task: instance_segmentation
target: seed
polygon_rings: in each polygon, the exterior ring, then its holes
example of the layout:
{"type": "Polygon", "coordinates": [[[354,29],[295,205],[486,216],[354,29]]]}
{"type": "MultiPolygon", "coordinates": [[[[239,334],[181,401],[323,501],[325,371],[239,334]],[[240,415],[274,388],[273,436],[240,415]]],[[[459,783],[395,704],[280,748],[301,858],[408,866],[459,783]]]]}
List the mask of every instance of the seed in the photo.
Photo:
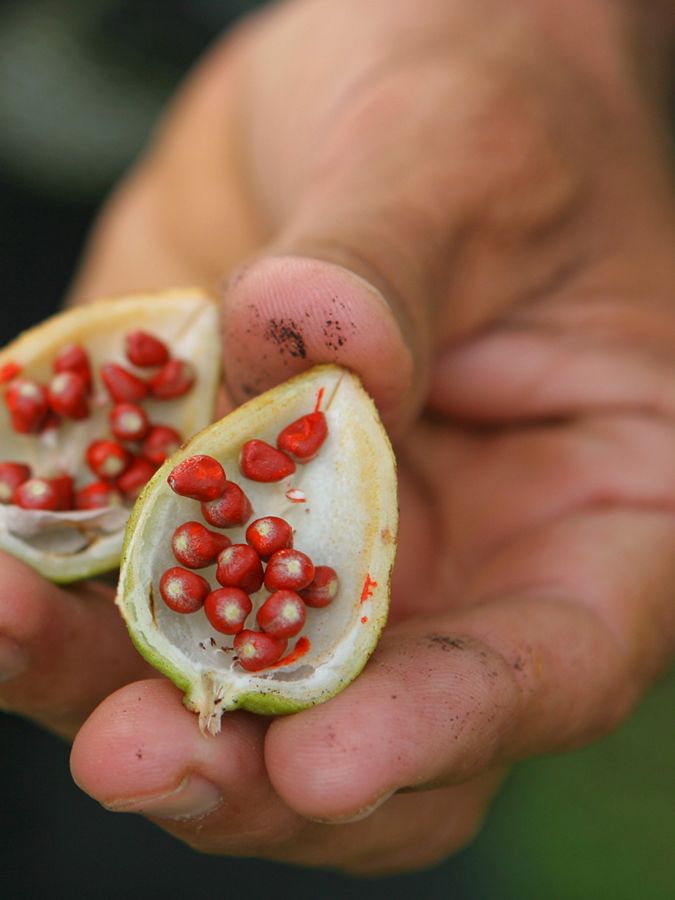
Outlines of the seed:
{"type": "Polygon", "coordinates": [[[49,383],[47,390],[48,401],[52,410],[59,415],[75,420],[80,420],[88,418],[90,412],[87,398],[88,384],[81,375],[73,371],[63,371],[53,376],[49,383]]]}
{"type": "Polygon", "coordinates": [[[314,566],[310,558],[300,551],[293,549],[282,549],[272,555],[267,565],[264,580],[266,588],[271,591],[286,589],[298,591],[308,586],[313,580],[315,572],[314,566]]]}
{"type": "Polygon", "coordinates": [[[74,503],[74,481],[72,477],[67,475],[61,475],[48,480],[54,487],[57,494],[57,510],[68,510],[73,509],[74,503]]]}
{"type": "Polygon", "coordinates": [[[290,524],[283,519],[275,516],[267,516],[258,519],[251,523],[246,530],[246,540],[256,551],[262,559],[266,560],[276,552],[282,549],[292,547],[293,541],[293,530],[290,524]]]}
{"type": "Polygon", "coordinates": [[[295,464],[287,455],[261,440],[254,439],[246,442],[242,448],[240,459],[240,469],[245,476],[252,480],[262,482],[275,482],[287,477],[295,472],[295,464]]]}
{"type": "Polygon", "coordinates": [[[115,488],[111,483],[103,481],[95,481],[77,491],[75,495],[74,505],[77,510],[88,510],[105,508],[111,506],[119,505],[120,500],[119,495],[115,488]]]}
{"type": "Polygon", "coordinates": [[[252,603],[248,595],[241,589],[234,587],[225,587],[210,592],[204,602],[204,612],[209,622],[217,631],[227,634],[236,634],[242,630],[246,619],[252,609],[252,603]]]}
{"type": "Polygon", "coordinates": [[[119,441],[141,441],[146,435],[150,427],[148,417],[144,410],[137,404],[124,402],[116,404],[109,413],[109,422],[112,433],[119,441]]]}
{"type": "Polygon", "coordinates": [[[184,395],[192,388],[196,377],[194,368],[189,362],[178,359],[168,361],[150,380],[149,385],[152,396],[159,400],[168,400],[184,395]]]}
{"type": "Polygon", "coordinates": [[[141,491],[156,471],[156,467],[142,456],[134,456],[129,466],[116,480],[116,485],[119,491],[123,493],[127,499],[135,500],[141,491]]]}
{"type": "Polygon", "coordinates": [[[94,474],[99,478],[105,480],[113,480],[119,477],[131,464],[131,454],[117,442],[105,439],[95,441],[90,444],[86,452],[87,463],[94,474]]]}
{"type": "Polygon", "coordinates": [[[31,477],[31,470],[29,466],[18,462],[7,461],[5,462],[0,462],[0,503],[11,503],[12,499],[17,487],[31,477]]]}
{"type": "Polygon", "coordinates": [[[143,399],[147,395],[148,386],[142,379],[120,365],[113,363],[102,365],[100,371],[101,377],[110,396],[115,403],[129,402],[135,403],[143,399]]]}
{"type": "Polygon", "coordinates": [[[142,455],[151,462],[158,466],[162,464],[167,458],[179,448],[182,442],[182,437],[176,430],[169,426],[158,424],[151,427],[143,442],[141,449],[142,455]]]}
{"type": "Polygon", "coordinates": [[[167,606],[174,611],[180,613],[191,613],[200,609],[203,605],[206,597],[211,589],[208,581],[198,574],[176,566],[169,569],[161,576],[159,587],[160,593],[167,606]]]}
{"type": "Polygon", "coordinates": [[[59,506],[59,494],[54,484],[46,479],[33,477],[25,481],[17,487],[12,501],[21,508],[36,510],[57,510],[59,506]]]}
{"type": "Polygon", "coordinates": [[[305,624],[306,616],[305,604],[297,593],[291,590],[280,590],[271,594],[257,612],[257,623],[263,631],[275,638],[289,638],[299,633],[305,624]]]}
{"type": "Polygon", "coordinates": [[[195,521],[189,521],[180,526],[175,530],[172,540],[172,547],[175,558],[183,565],[191,569],[204,567],[214,563],[220,552],[231,545],[230,539],[226,536],[208,529],[200,523],[195,521]]]}
{"type": "Polygon", "coordinates": [[[306,605],[313,608],[321,608],[329,605],[336,596],[339,586],[339,581],[335,570],[327,566],[316,566],[313,581],[305,588],[299,592],[306,605]]]}
{"type": "Polygon", "coordinates": [[[234,544],[218,554],[216,578],[221,585],[227,587],[237,587],[249,594],[257,592],[263,584],[263,569],[261,560],[255,550],[246,544],[234,544]]]}
{"type": "Polygon", "coordinates": [[[257,671],[272,665],[281,658],[286,648],[286,641],[276,639],[262,632],[250,630],[243,630],[234,637],[234,647],[237,652],[239,664],[248,671],[257,671]]]}
{"type": "Polygon", "coordinates": [[[4,396],[4,400],[10,414],[13,429],[20,433],[36,433],[41,430],[49,411],[47,392],[43,386],[34,381],[26,379],[16,379],[9,384],[4,396]]]}
{"type": "Polygon", "coordinates": [[[201,508],[202,514],[207,522],[214,526],[222,528],[236,527],[244,524],[253,513],[252,507],[246,495],[236,483],[228,481],[221,496],[214,500],[202,504],[201,508]]]}
{"type": "Polygon", "coordinates": [[[138,330],[127,333],[125,337],[125,344],[126,356],[133,365],[143,368],[163,365],[169,358],[169,352],[165,343],[150,333],[138,330]]]}
{"type": "Polygon", "coordinates": [[[204,502],[211,501],[222,495],[226,484],[226,474],[218,461],[207,455],[198,454],[187,458],[174,467],[167,479],[170,486],[174,492],[180,495],[204,502]]]}
{"type": "Polygon", "coordinates": [[[54,373],[73,372],[79,375],[84,381],[89,392],[91,387],[92,377],[91,367],[88,355],[82,346],[75,344],[66,344],[59,352],[52,362],[54,373]]]}
{"type": "Polygon", "coordinates": [[[280,433],[277,439],[277,447],[298,462],[305,463],[314,457],[324,442],[328,433],[325,415],[319,411],[315,411],[300,418],[284,428],[280,433]]]}

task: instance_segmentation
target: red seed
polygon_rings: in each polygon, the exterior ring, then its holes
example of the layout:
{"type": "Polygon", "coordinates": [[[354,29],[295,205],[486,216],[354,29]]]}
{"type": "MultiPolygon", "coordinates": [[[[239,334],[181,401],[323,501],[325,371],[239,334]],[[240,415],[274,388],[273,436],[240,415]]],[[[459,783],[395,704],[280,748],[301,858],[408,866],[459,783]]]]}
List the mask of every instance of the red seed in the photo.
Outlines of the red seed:
{"type": "Polygon", "coordinates": [[[13,499],[14,504],[26,509],[41,510],[49,510],[53,511],[59,509],[59,494],[55,485],[48,479],[34,477],[25,481],[16,488],[13,499]]]}
{"type": "Polygon", "coordinates": [[[167,346],[162,340],[147,332],[136,330],[128,333],[125,337],[125,344],[126,356],[133,365],[143,368],[163,365],[169,358],[169,352],[167,346]]]}
{"type": "Polygon", "coordinates": [[[230,539],[226,536],[208,529],[200,523],[195,521],[189,521],[180,526],[175,530],[172,540],[172,545],[174,556],[181,564],[190,568],[201,568],[215,563],[220,552],[231,545],[230,539]]]}
{"type": "Polygon", "coordinates": [[[265,587],[272,591],[283,589],[298,591],[308,586],[314,578],[315,568],[310,558],[300,551],[293,549],[282,549],[272,555],[267,565],[264,579],[265,587]]]}
{"type": "Polygon", "coordinates": [[[202,504],[201,509],[203,517],[211,525],[222,528],[236,527],[242,525],[249,519],[253,512],[250,502],[245,494],[236,483],[228,481],[221,496],[214,500],[202,504]]]}
{"type": "Polygon", "coordinates": [[[92,380],[92,373],[89,358],[84,348],[76,344],[68,344],[61,349],[53,361],[53,371],[56,373],[69,372],[73,372],[79,375],[84,381],[89,391],[92,380]]]}
{"type": "Polygon", "coordinates": [[[238,661],[241,666],[248,671],[257,671],[272,665],[280,659],[285,651],[287,642],[283,640],[278,640],[262,632],[250,630],[244,630],[235,636],[233,644],[238,656],[238,661]]]}
{"type": "Polygon", "coordinates": [[[53,478],[49,480],[56,490],[57,496],[57,510],[69,510],[74,508],[74,480],[71,476],[65,475],[61,475],[53,478]]]}
{"type": "Polygon", "coordinates": [[[204,611],[209,622],[217,631],[227,634],[236,634],[242,630],[246,619],[252,610],[252,603],[248,595],[241,589],[234,587],[224,587],[209,593],[205,600],[204,611]]]}
{"type": "Polygon", "coordinates": [[[168,400],[182,396],[191,389],[195,381],[196,376],[194,368],[189,362],[178,359],[173,359],[166,363],[150,380],[149,385],[152,396],[159,400],[168,400]]]}
{"type": "Polygon", "coordinates": [[[274,553],[282,549],[292,547],[293,543],[293,530],[290,524],[282,518],[271,516],[266,516],[256,520],[249,525],[246,531],[246,540],[256,551],[263,560],[267,560],[274,553]]]}
{"type": "Polygon", "coordinates": [[[263,583],[263,569],[261,560],[253,548],[246,544],[234,544],[220,552],[217,561],[216,578],[220,584],[226,587],[237,587],[249,594],[257,592],[263,583]]]}
{"type": "Polygon", "coordinates": [[[110,396],[115,403],[129,402],[134,404],[146,397],[148,390],[148,386],[142,379],[120,365],[112,363],[101,366],[100,373],[104,384],[110,396]]]}
{"type": "Polygon", "coordinates": [[[119,505],[120,501],[119,494],[115,488],[111,483],[103,481],[95,481],[77,491],[75,495],[74,505],[77,510],[84,510],[101,509],[106,507],[119,505]]]}
{"type": "Polygon", "coordinates": [[[56,374],[50,381],[47,389],[48,401],[52,411],[59,415],[75,420],[80,420],[88,418],[90,411],[87,397],[88,389],[88,384],[81,375],[73,371],[65,371],[56,374]]]}
{"type": "Polygon", "coordinates": [[[167,458],[179,448],[182,442],[182,437],[177,431],[169,426],[159,424],[151,426],[150,430],[144,440],[141,449],[142,455],[151,462],[158,466],[162,464],[167,458]]]}
{"type": "Polygon", "coordinates": [[[319,411],[315,411],[300,418],[284,428],[280,433],[277,439],[277,447],[289,455],[297,462],[306,463],[316,455],[326,438],[328,432],[325,414],[319,411]]]}
{"type": "Polygon", "coordinates": [[[225,473],[219,462],[208,455],[199,454],[187,458],[174,467],[167,479],[170,486],[174,492],[180,495],[204,502],[216,499],[225,491],[226,479],[225,473]]]}
{"type": "Polygon", "coordinates": [[[305,624],[306,616],[305,604],[297,593],[291,590],[279,590],[270,595],[257,612],[257,623],[263,631],[275,638],[289,638],[299,633],[305,624]]]}
{"type": "Polygon", "coordinates": [[[0,503],[11,503],[17,487],[31,477],[31,470],[29,466],[18,462],[7,461],[5,462],[0,462],[0,503]]]}
{"type": "Polygon", "coordinates": [[[116,487],[124,494],[127,499],[135,500],[138,496],[143,488],[154,474],[157,467],[142,456],[135,456],[126,470],[116,480],[116,487]]]}
{"type": "Polygon", "coordinates": [[[190,613],[195,612],[203,606],[206,597],[211,589],[208,581],[198,574],[179,567],[171,567],[161,576],[159,587],[160,593],[164,601],[169,608],[178,613],[190,613]]]}
{"type": "Polygon", "coordinates": [[[131,454],[117,442],[110,440],[104,439],[92,442],[87,449],[86,454],[87,463],[92,471],[98,478],[106,480],[113,480],[119,477],[131,464],[131,454]]]}
{"type": "Polygon", "coordinates": [[[9,384],[4,396],[4,401],[10,414],[13,429],[20,433],[36,433],[41,430],[49,411],[47,392],[43,386],[34,381],[26,379],[16,379],[9,384]]]}
{"type": "Polygon", "coordinates": [[[305,588],[298,592],[308,607],[321,608],[329,605],[336,596],[339,586],[339,581],[335,570],[327,566],[316,566],[313,581],[305,588]]]}
{"type": "Polygon", "coordinates": [[[245,443],[242,449],[240,459],[240,469],[245,476],[252,480],[262,482],[274,482],[279,481],[295,472],[295,464],[287,455],[261,440],[254,439],[245,443]]]}
{"type": "Polygon", "coordinates": [[[147,414],[139,405],[125,402],[114,405],[109,414],[109,422],[112,433],[119,441],[140,441],[147,435],[150,426],[147,414]]]}

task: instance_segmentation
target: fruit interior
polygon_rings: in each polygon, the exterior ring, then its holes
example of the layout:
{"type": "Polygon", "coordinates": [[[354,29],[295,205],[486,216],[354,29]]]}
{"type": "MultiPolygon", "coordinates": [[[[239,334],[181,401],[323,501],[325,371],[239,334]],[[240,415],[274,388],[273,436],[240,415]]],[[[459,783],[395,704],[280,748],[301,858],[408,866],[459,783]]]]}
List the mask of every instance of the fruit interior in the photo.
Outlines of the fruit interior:
{"type": "MultiPolygon", "coordinates": [[[[395,549],[397,518],[395,473],[391,449],[374,407],[356,377],[334,366],[321,366],[248,403],[197,436],[158,471],[139,500],[128,533],[118,599],[137,646],[146,657],[188,693],[187,704],[201,712],[203,728],[218,731],[221,710],[241,706],[261,712],[288,712],[328,698],[358,673],[375,644],[386,617],[390,572],[395,549]],[[177,462],[197,452],[212,455],[222,464],[229,479],[237,482],[252,502],[253,514],[247,524],[260,516],[273,515],[286,519],[294,528],[294,548],[308,554],[316,565],[329,565],[337,571],[340,583],[338,594],[329,607],[307,610],[307,621],[300,637],[290,638],[284,662],[255,673],[244,671],[234,657],[232,638],[213,629],[202,610],[184,616],[173,612],[162,602],[157,585],[163,572],[175,564],[170,539],[176,526],[192,519],[201,520],[199,502],[173,494],[165,478],[177,462]],[[243,442],[256,437],[274,445],[281,427],[314,410],[320,390],[329,433],[317,456],[279,483],[259,483],[242,476],[237,459],[243,442]],[[292,654],[306,647],[309,637],[309,648],[295,659],[292,654]],[[289,501],[288,492],[294,497],[305,497],[303,502],[289,501]]],[[[235,543],[245,543],[245,526],[222,530],[235,543]]],[[[252,597],[254,607],[249,622],[270,592],[264,588],[252,597]]],[[[214,565],[198,571],[217,589],[214,565]]]]}
{"type": "MultiPolygon", "coordinates": [[[[18,364],[21,376],[46,385],[53,375],[52,366],[56,354],[67,344],[80,344],[90,356],[94,379],[90,403],[91,413],[86,419],[75,421],[63,418],[58,427],[39,434],[22,434],[15,431],[4,403],[0,403],[0,461],[18,461],[30,465],[34,476],[49,478],[64,474],[73,476],[77,490],[97,480],[84,460],[87,447],[95,440],[111,436],[107,417],[113,405],[98,375],[98,366],[112,361],[146,378],[151,370],[137,370],[124,355],[124,336],[131,330],[147,330],[167,343],[173,356],[191,361],[196,371],[195,386],[189,394],[168,402],[145,398],[142,403],[152,422],[170,425],[187,438],[211,420],[219,369],[218,327],[216,306],[208,296],[193,290],[124,298],[94,303],[58,315],[25,333],[0,352],[0,369],[9,364],[18,364]]],[[[119,560],[124,527],[132,505],[131,501],[102,509],[53,512],[23,509],[13,504],[0,504],[0,547],[20,557],[56,581],[69,581],[114,567],[119,560]]]]}

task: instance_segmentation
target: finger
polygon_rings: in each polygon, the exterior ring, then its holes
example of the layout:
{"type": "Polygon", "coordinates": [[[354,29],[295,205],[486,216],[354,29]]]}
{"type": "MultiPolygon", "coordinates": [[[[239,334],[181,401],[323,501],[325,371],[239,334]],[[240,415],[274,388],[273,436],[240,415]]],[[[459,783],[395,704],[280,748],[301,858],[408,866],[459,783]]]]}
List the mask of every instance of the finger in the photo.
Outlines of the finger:
{"type": "Polygon", "coordinates": [[[60,588],[46,581],[33,570],[13,557],[1,553],[3,578],[0,592],[0,705],[30,718],[69,738],[102,697],[127,681],[150,670],[130,644],[127,632],[113,603],[112,590],[98,583],[83,583],[72,589],[60,588]]]}
{"type": "Polygon", "coordinates": [[[644,512],[581,513],[510,544],[486,564],[471,591],[475,606],[449,615],[397,625],[385,635],[373,659],[357,682],[329,703],[272,725],[266,738],[266,766],[277,792],[291,806],[305,816],[341,820],[380,803],[401,787],[455,783],[499,762],[578,745],[615,727],[664,664],[672,648],[672,591],[675,580],[675,529],[668,515],[644,512]]]}
{"type": "Polygon", "coordinates": [[[275,794],[265,771],[263,749],[269,720],[242,713],[226,714],[220,735],[204,738],[198,731],[196,717],[182,706],[179,693],[165,681],[151,680],[126,686],[101,704],[82,728],[72,747],[71,766],[74,778],[83,789],[112,811],[145,814],[182,840],[202,851],[241,855],[254,855],[307,865],[340,867],[359,874],[381,874],[431,864],[469,841],[477,829],[487,805],[502,776],[494,771],[468,784],[424,795],[408,795],[395,798],[387,808],[363,820],[335,827],[305,821],[275,794]],[[419,841],[420,829],[428,836],[419,841]]]}

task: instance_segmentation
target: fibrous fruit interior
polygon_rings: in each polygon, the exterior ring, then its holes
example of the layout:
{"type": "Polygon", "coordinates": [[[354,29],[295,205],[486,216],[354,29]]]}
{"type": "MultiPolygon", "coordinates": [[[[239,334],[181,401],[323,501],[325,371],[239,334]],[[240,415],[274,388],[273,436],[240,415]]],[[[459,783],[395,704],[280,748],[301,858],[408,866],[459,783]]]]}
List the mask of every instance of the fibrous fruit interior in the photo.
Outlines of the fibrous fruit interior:
{"type": "Polygon", "coordinates": [[[109,492],[112,503],[98,508],[69,509],[56,511],[27,509],[6,500],[0,503],[0,548],[17,556],[54,581],[68,583],[118,566],[125,526],[138,488],[144,484],[157,466],[141,458],[141,448],[127,443],[130,458],[139,453],[121,482],[99,482],[87,461],[87,451],[96,440],[114,441],[109,416],[115,405],[101,378],[101,366],[115,364],[146,381],[155,370],[134,368],[125,351],[126,336],[131,332],[145,330],[166,344],[172,357],[191,361],[196,379],[191,391],[166,401],[147,396],[141,402],[150,422],[174,429],[184,440],[212,421],[220,367],[217,306],[212,299],[200,291],[188,289],[100,301],[59,314],[21,335],[0,353],[0,460],[27,463],[33,476],[49,479],[70,475],[79,502],[91,504],[94,496],[104,499],[109,492]],[[91,367],[92,383],[87,385],[86,416],[53,416],[54,421],[32,433],[20,433],[13,423],[6,395],[18,378],[46,386],[64,366],[75,365],[83,349],[91,367]]]}
{"type": "MultiPolygon", "coordinates": [[[[117,601],[136,646],[148,661],[169,677],[185,692],[185,705],[199,713],[202,730],[217,733],[223,711],[242,707],[258,713],[286,714],[323,701],[338,692],[358,674],[374,648],[386,618],[397,531],[397,491],[393,452],[374,406],[356,376],[336,366],[319,366],[242,406],[192,439],[155,474],[136,504],[127,531],[117,601]],[[177,526],[200,517],[200,502],[172,491],[166,479],[177,465],[202,453],[221,463],[229,480],[237,482],[251,502],[253,512],[246,522],[222,530],[236,546],[246,543],[246,527],[257,518],[277,515],[293,527],[293,545],[319,566],[328,566],[337,573],[339,589],[326,603],[306,607],[306,619],[300,637],[290,637],[282,659],[257,671],[248,671],[238,657],[236,646],[250,648],[244,640],[215,629],[203,609],[183,616],[168,608],[160,594],[160,579],[175,563],[171,541],[177,526]],[[250,440],[262,440],[273,446],[282,428],[319,407],[326,417],[327,437],[315,456],[279,482],[247,479],[240,469],[241,448],[250,440]]],[[[253,608],[242,635],[256,628],[256,614],[271,592],[264,587],[252,594],[253,608]]],[[[215,564],[198,570],[215,591],[219,588],[215,564]]]]}

